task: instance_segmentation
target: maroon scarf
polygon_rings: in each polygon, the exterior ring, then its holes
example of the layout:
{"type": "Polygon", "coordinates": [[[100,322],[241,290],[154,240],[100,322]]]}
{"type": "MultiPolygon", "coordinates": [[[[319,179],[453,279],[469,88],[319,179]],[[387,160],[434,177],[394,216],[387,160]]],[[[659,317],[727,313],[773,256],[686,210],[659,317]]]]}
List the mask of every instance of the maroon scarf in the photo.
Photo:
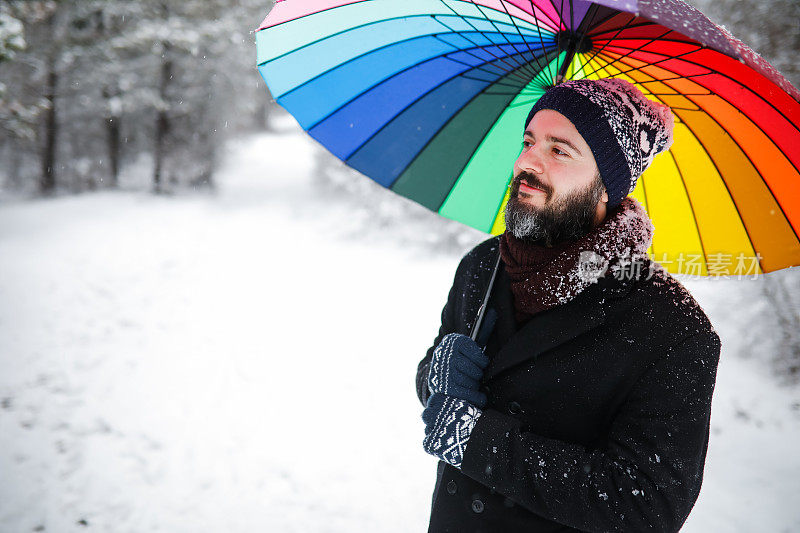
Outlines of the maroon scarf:
{"type": "Polygon", "coordinates": [[[643,256],[651,244],[654,228],[642,206],[634,198],[626,197],[617,208],[609,212],[603,222],[577,241],[569,241],[547,247],[520,240],[507,231],[502,234],[500,241],[500,253],[511,281],[511,289],[514,296],[515,315],[518,322],[523,322],[539,312],[570,301],[590,285],[597,282],[608,270],[609,266],[624,258],[634,258],[643,256]]]}

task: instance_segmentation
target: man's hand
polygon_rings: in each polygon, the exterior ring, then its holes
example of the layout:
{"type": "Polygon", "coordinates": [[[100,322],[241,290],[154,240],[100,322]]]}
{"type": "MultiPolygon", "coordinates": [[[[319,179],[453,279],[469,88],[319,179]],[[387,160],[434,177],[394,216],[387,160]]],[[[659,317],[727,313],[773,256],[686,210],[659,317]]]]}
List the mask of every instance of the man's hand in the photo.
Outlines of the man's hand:
{"type": "Polygon", "coordinates": [[[490,361],[477,342],[485,344],[496,320],[496,314],[493,309],[489,309],[478,337],[478,342],[463,334],[451,333],[445,336],[433,352],[428,379],[428,385],[431,392],[445,394],[468,402],[480,408],[485,407],[487,400],[486,395],[478,390],[483,373],[490,361]]]}
{"type": "Polygon", "coordinates": [[[434,393],[429,399],[428,403],[422,414],[422,418],[426,425],[425,431],[426,436],[423,442],[423,447],[426,452],[460,469],[468,441],[476,422],[482,413],[480,409],[463,400],[439,393],[434,393]]]}

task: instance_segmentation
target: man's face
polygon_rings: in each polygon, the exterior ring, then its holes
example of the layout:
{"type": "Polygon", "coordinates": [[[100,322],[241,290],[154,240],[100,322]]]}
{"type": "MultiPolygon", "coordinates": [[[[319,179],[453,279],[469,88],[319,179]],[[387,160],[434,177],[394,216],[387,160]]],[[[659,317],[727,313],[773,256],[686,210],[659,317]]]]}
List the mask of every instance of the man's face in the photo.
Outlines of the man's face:
{"type": "Polygon", "coordinates": [[[525,131],[522,151],[514,166],[514,176],[505,213],[506,226],[516,237],[550,246],[563,241],[579,239],[605,218],[608,196],[602,183],[594,157],[588,145],[572,123],[566,117],[554,110],[545,109],[540,111],[532,118],[525,131]]]}

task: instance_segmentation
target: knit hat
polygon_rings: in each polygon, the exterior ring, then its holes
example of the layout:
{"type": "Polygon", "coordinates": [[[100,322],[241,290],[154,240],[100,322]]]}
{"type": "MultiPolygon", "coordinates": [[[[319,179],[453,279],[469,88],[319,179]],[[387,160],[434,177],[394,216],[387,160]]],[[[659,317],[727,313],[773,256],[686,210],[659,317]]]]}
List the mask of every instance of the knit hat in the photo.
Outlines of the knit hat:
{"type": "Polygon", "coordinates": [[[635,187],[637,180],[653,161],[655,155],[666,150],[672,145],[673,116],[669,106],[648,100],[632,83],[616,78],[593,80],[585,79],[567,81],[548,89],[533,106],[526,120],[525,129],[536,113],[543,109],[551,109],[560,113],[570,120],[590,147],[609,197],[608,206],[610,210],[616,207],[635,187]]]}

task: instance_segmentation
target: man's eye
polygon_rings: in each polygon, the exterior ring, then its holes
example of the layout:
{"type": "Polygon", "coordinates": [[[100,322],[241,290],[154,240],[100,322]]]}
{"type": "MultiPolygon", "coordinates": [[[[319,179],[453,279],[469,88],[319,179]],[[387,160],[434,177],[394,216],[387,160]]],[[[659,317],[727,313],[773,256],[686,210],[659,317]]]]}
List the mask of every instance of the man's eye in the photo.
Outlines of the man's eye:
{"type": "Polygon", "coordinates": [[[567,153],[560,150],[559,148],[555,147],[554,146],[553,151],[558,155],[568,155],[567,153]]]}

